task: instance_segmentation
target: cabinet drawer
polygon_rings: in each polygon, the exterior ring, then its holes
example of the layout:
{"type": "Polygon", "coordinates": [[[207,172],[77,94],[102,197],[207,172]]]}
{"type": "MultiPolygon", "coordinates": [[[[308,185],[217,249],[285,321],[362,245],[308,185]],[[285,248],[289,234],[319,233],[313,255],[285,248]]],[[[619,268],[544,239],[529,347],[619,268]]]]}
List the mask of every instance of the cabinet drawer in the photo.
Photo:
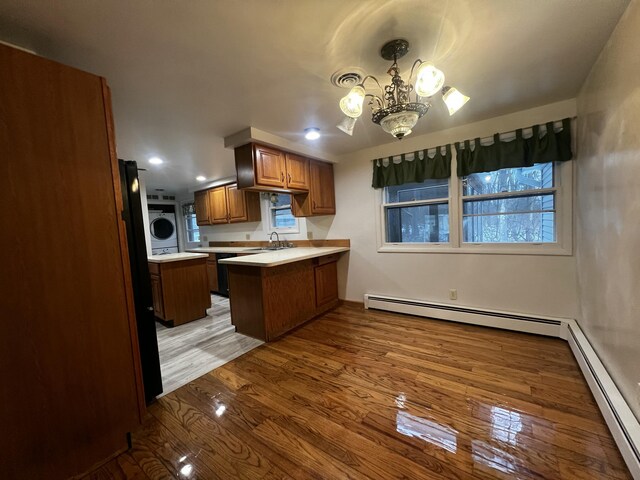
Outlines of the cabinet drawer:
{"type": "Polygon", "coordinates": [[[325,255],[327,256],[318,257],[316,260],[316,265],[321,266],[319,265],[324,265],[330,263],[337,262],[339,258],[339,253],[334,253],[336,254],[325,255]]]}

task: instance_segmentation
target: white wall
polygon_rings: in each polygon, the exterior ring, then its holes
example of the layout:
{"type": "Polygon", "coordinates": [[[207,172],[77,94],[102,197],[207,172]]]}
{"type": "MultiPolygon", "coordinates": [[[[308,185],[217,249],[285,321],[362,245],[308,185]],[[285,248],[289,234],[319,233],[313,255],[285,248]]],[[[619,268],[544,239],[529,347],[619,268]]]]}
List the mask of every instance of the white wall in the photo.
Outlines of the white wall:
{"type": "Polygon", "coordinates": [[[375,217],[378,213],[375,191],[371,186],[372,170],[372,159],[471,138],[488,136],[496,132],[505,132],[518,128],[574,116],[576,109],[574,99],[430,134],[415,137],[360,151],[342,158],[335,167],[337,214],[329,226],[328,238],[350,238],[352,247],[350,254],[340,262],[341,282],[341,298],[362,302],[364,293],[379,293],[432,301],[534,314],[575,318],[577,302],[574,256],[508,255],[444,253],[378,253],[375,217]],[[449,291],[452,287],[458,290],[458,301],[449,301],[449,291]]]}
{"type": "Polygon", "coordinates": [[[579,323],[637,417],[640,418],[640,406],[636,397],[636,386],[640,379],[640,93],[640,56],[638,52],[640,41],[640,4],[636,1],[632,1],[593,68],[583,87],[578,99],[577,240],[577,266],[580,311],[579,323]]]}

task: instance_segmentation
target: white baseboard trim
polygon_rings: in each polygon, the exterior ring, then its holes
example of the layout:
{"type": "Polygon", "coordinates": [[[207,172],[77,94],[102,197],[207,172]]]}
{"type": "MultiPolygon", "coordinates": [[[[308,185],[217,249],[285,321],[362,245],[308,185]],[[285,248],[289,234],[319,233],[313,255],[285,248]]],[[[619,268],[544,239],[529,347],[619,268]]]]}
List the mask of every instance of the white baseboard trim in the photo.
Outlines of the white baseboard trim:
{"type": "Polygon", "coordinates": [[[640,480],[640,424],[586,337],[574,319],[536,316],[502,311],[481,309],[373,294],[364,294],[364,305],[366,309],[375,309],[437,319],[543,335],[561,338],[567,340],[617,445],[634,479],[640,480]]]}

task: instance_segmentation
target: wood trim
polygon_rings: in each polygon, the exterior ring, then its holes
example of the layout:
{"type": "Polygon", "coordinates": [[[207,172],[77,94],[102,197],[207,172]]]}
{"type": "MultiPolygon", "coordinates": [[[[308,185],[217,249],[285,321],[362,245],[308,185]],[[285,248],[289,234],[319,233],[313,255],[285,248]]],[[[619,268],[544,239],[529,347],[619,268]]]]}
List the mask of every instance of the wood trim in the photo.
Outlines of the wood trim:
{"type": "Polygon", "coordinates": [[[125,222],[122,218],[123,203],[115,138],[115,130],[111,106],[111,99],[110,90],[105,78],[100,78],[102,88],[106,130],[109,146],[109,152],[116,209],[116,216],[118,224],[123,275],[123,283],[127,305],[132,361],[134,368],[135,386],[138,402],[138,420],[141,424],[146,411],[146,407],[138,338],[131,273],[125,222]]]}

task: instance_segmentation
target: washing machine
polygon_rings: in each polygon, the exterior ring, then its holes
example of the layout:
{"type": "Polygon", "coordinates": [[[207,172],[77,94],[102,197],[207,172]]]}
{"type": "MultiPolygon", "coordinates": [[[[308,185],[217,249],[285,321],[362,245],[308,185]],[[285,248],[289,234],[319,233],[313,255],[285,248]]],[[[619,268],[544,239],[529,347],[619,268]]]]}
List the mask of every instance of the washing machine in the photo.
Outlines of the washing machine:
{"type": "Polygon", "coordinates": [[[178,245],[176,219],[175,213],[167,213],[160,211],[149,210],[149,216],[152,252],[155,255],[159,254],[178,253],[178,245]]]}

